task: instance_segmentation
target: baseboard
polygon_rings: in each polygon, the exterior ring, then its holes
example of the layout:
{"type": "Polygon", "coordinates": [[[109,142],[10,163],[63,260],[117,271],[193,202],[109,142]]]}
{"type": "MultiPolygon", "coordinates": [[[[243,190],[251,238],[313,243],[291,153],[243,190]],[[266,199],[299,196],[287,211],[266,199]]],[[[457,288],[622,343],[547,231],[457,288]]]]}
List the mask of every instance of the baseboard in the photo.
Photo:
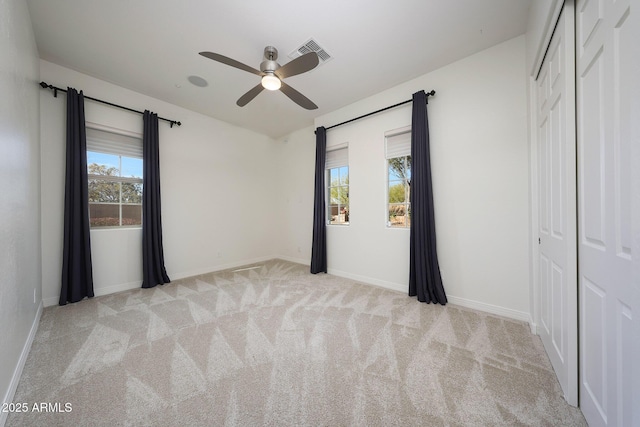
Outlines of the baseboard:
{"type": "MultiPolygon", "coordinates": [[[[177,280],[181,279],[219,271],[251,264],[263,262],[277,258],[281,258],[283,257],[271,256],[264,257],[261,257],[212,266],[199,269],[170,274],[170,278],[173,280],[177,280]]],[[[94,288],[94,296],[101,296],[129,290],[140,288],[142,284],[142,279],[132,282],[108,286],[94,288]]],[[[43,299],[44,308],[59,304],[59,296],[54,297],[44,298],[43,299]]],[[[296,262],[300,261],[292,261],[296,262]]]]}
{"type": "Polygon", "coordinates": [[[176,273],[172,273],[170,276],[171,278],[176,280],[200,275],[215,272],[248,265],[253,264],[259,263],[271,260],[277,257],[274,256],[265,256],[251,259],[238,261],[212,266],[207,267],[199,269],[176,273]]]}
{"type": "MultiPolygon", "coordinates": [[[[107,286],[101,287],[94,287],[94,296],[101,296],[129,290],[133,289],[140,288],[142,283],[142,279],[132,282],[121,284],[107,286]]],[[[55,297],[44,298],[43,301],[44,307],[53,306],[59,304],[59,296],[55,297]]]]}
{"type": "Polygon", "coordinates": [[[42,302],[44,307],[48,307],[56,305],[59,303],[59,296],[57,297],[53,297],[43,298],[42,302]]]}
{"type": "Polygon", "coordinates": [[[310,265],[310,260],[308,259],[297,258],[283,255],[277,255],[279,256],[274,256],[273,259],[278,259],[308,266],[310,265]]]}
{"type": "MultiPolygon", "coordinates": [[[[42,312],[44,307],[42,301],[38,307],[35,318],[32,324],[30,331],[15,368],[9,387],[3,400],[3,403],[11,403],[15,395],[21,376],[24,367],[37,331],[42,312]]],[[[9,413],[0,410],[0,426],[4,426],[9,413]]]]}
{"type": "MultiPolygon", "coordinates": [[[[485,312],[516,320],[527,322],[530,326],[534,334],[535,326],[529,313],[519,311],[503,307],[458,297],[447,295],[448,302],[452,304],[485,312]]],[[[337,276],[346,278],[367,284],[372,285],[399,292],[408,293],[408,285],[385,281],[365,276],[358,275],[342,271],[329,268],[327,273],[337,276]]]]}
{"type": "Polygon", "coordinates": [[[525,322],[531,325],[531,319],[529,313],[490,304],[473,300],[447,295],[448,302],[452,304],[485,312],[525,322]]]}
{"type": "Polygon", "coordinates": [[[400,284],[377,279],[365,276],[363,276],[346,272],[329,268],[327,272],[332,275],[349,279],[366,284],[372,285],[395,291],[404,293],[408,293],[408,285],[404,285],[400,284]]]}
{"type": "Polygon", "coordinates": [[[94,295],[99,296],[111,294],[118,292],[125,291],[133,289],[140,288],[142,284],[142,279],[136,281],[122,284],[108,286],[102,287],[94,288],[94,295]]]}

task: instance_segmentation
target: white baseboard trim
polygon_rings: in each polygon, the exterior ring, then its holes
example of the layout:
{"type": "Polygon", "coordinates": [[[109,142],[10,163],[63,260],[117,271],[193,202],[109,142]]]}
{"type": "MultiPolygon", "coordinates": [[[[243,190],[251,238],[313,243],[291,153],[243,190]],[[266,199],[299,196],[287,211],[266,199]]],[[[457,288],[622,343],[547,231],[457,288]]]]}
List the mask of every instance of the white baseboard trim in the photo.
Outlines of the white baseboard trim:
{"type": "Polygon", "coordinates": [[[395,291],[404,293],[408,293],[408,285],[399,284],[395,283],[364,276],[354,274],[342,271],[329,268],[327,272],[332,275],[340,277],[346,278],[366,284],[376,286],[395,291]]]}
{"type": "MultiPolygon", "coordinates": [[[[463,298],[447,295],[448,302],[452,304],[485,312],[516,320],[523,321],[529,324],[534,334],[535,326],[532,321],[531,317],[529,313],[519,311],[503,307],[463,298]]],[[[333,275],[350,279],[366,284],[377,286],[387,289],[407,294],[408,292],[408,285],[395,283],[381,280],[365,276],[358,275],[342,271],[329,268],[328,273],[333,275]]]]}
{"type": "Polygon", "coordinates": [[[94,288],[94,296],[101,296],[123,291],[140,288],[142,284],[142,279],[136,281],[122,284],[94,288]]]}
{"type": "Polygon", "coordinates": [[[278,259],[308,266],[310,266],[310,260],[308,259],[297,258],[283,255],[279,255],[274,257],[274,259],[278,259]]]}
{"type": "Polygon", "coordinates": [[[46,307],[57,305],[59,302],[59,297],[46,297],[48,298],[43,298],[42,303],[43,301],[43,306],[46,307]]]}
{"type": "Polygon", "coordinates": [[[519,311],[478,301],[447,295],[448,302],[452,304],[485,312],[516,320],[523,321],[531,325],[531,319],[529,313],[519,311]]]}
{"type": "MultiPolygon", "coordinates": [[[[15,368],[13,374],[9,387],[3,400],[3,403],[11,403],[15,395],[21,376],[24,367],[36,334],[44,306],[42,302],[41,302],[38,307],[34,320],[30,329],[30,331],[15,368]]],[[[7,412],[0,411],[0,426],[4,426],[8,416],[7,412]]]]}
{"type": "MultiPolygon", "coordinates": [[[[260,257],[247,260],[238,261],[194,270],[169,274],[172,281],[199,275],[228,269],[256,263],[263,262],[280,257],[276,256],[268,256],[264,257],[260,257]]],[[[101,296],[129,290],[140,288],[142,284],[142,278],[137,281],[126,283],[100,287],[94,287],[94,296],[101,296]]],[[[59,304],[59,296],[43,298],[44,307],[53,306],[59,304]]]]}
{"type": "MultiPolygon", "coordinates": [[[[142,279],[132,282],[101,287],[94,287],[94,296],[101,296],[129,290],[133,289],[140,288],[142,283],[142,279]]],[[[55,296],[57,297],[43,298],[44,307],[53,306],[59,304],[59,296],[55,296]]]]}
{"type": "Polygon", "coordinates": [[[259,257],[251,259],[232,262],[184,272],[170,274],[171,280],[177,280],[181,279],[200,275],[229,269],[263,262],[271,260],[277,258],[276,256],[266,256],[264,257],[259,257]]]}

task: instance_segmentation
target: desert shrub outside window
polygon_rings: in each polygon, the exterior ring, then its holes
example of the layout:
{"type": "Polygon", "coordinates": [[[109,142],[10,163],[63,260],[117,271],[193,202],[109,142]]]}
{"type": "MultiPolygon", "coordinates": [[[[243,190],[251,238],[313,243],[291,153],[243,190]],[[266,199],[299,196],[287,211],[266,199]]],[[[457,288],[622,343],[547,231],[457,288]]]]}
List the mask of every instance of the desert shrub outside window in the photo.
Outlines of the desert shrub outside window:
{"type": "Polygon", "coordinates": [[[142,227],[142,196],[143,184],[142,175],[143,167],[141,139],[137,137],[98,129],[87,128],[87,153],[89,212],[90,224],[91,228],[121,227],[142,227]]]}

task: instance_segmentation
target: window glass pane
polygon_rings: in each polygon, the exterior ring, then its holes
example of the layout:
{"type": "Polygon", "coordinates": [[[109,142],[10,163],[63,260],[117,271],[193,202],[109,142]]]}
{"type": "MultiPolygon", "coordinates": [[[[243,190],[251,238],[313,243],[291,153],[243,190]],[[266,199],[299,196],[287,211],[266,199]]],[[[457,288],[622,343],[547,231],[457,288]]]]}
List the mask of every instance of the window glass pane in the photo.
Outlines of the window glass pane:
{"type": "Polygon", "coordinates": [[[344,205],[348,205],[349,203],[349,187],[347,186],[342,186],[340,187],[339,188],[339,196],[340,204],[344,205]]]}
{"type": "Polygon", "coordinates": [[[141,220],[142,216],[142,206],[138,204],[139,205],[122,205],[122,226],[133,226],[142,224],[141,220]]]}
{"type": "Polygon", "coordinates": [[[331,214],[330,219],[330,224],[346,224],[349,220],[349,216],[348,207],[343,205],[331,205],[330,210],[331,214]]]}
{"type": "Polygon", "coordinates": [[[122,183],[122,198],[121,203],[133,203],[142,204],[142,183],[122,183]]]}
{"type": "Polygon", "coordinates": [[[332,205],[336,205],[339,204],[340,197],[339,194],[339,188],[337,187],[332,187],[330,190],[330,199],[329,203],[332,205]]]}
{"type": "Polygon", "coordinates": [[[107,154],[89,151],[87,151],[88,174],[100,175],[119,176],[120,174],[119,167],[120,161],[119,156],[111,154],[107,154]]]}
{"type": "Polygon", "coordinates": [[[400,157],[398,158],[393,158],[388,160],[389,168],[389,180],[410,179],[410,164],[407,163],[407,157],[400,157]]]}
{"type": "Polygon", "coordinates": [[[94,204],[90,203],[89,206],[90,226],[102,227],[105,226],[119,226],[119,204],[94,204]]]}
{"type": "MultiPolygon", "coordinates": [[[[89,175],[88,184],[90,208],[90,226],[95,227],[101,227],[132,226],[141,225],[142,212],[141,208],[143,187],[142,183],[143,163],[143,158],[122,156],[116,151],[101,152],[98,148],[96,151],[87,150],[88,171],[89,175]],[[91,174],[102,177],[99,179],[91,178],[91,174]],[[122,182],[123,180],[130,181],[132,177],[136,182],[122,182]]],[[[124,148],[124,154],[136,156],[137,152],[119,146],[108,146],[112,149],[124,148]]]]}
{"type": "Polygon", "coordinates": [[[400,203],[405,201],[405,197],[406,191],[405,186],[402,181],[389,181],[389,203],[400,203]]]}
{"type": "Polygon", "coordinates": [[[406,206],[405,204],[389,204],[389,225],[392,227],[404,227],[407,225],[406,218],[407,217],[406,206]]]}
{"type": "Polygon", "coordinates": [[[388,225],[391,227],[409,227],[410,223],[409,219],[410,215],[409,203],[410,199],[411,169],[411,156],[405,156],[388,159],[388,225]]]}
{"type": "Polygon", "coordinates": [[[339,175],[340,173],[340,182],[338,182],[342,185],[348,185],[349,181],[348,174],[348,167],[341,167],[340,170],[339,175]]]}
{"type": "Polygon", "coordinates": [[[348,223],[349,186],[348,183],[348,166],[335,167],[329,170],[328,176],[329,182],[327,183],[328,199],[328,208],[327,215],[329,224],[344,224],[348,223]]]}
{"type": "Polygon", "coordinates": [[[339,168],[335,168],[330,170],[330,174],[329,185],[332,186],[338,185],[340,181],[339,172],[339,168]]]}
{"type": "Polygon", "coordinates": [[[106,203],[110,202],[119,203],[120,199],[120,183],[116,182],[106,181],[94,179],[89,179],[88,182],[89,198],[89,202],[99,202],[106,203]]]}
{"type": "Polygon", "coordinates": [[[126,157],[121,157],[122,165],[122,177],[129,177],[142,178],[143,170],[143,163],[142,159],[138,158],[126,157]]]}
{"type": "Polygon", "coordinates": [[[338,217],[340,209],[338,204],[333,204],[333,203],[329,206],[330,220],[330,224],[336,224],[338,221],[338,217]]]}
{"type": "Polygon", "coordinates": [[[388,173],[389,181],[395,181],[403,179],[397,171],[397,169],[392,166],[391,161],[389,163],[389,168],[388,173]]]}

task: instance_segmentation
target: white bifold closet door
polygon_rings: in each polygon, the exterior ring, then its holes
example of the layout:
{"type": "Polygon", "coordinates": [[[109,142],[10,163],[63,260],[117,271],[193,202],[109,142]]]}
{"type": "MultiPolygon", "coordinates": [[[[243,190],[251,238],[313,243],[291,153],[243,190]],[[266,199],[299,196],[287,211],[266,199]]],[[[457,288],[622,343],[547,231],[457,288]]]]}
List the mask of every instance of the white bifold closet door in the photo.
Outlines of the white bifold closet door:
{"type": "Polygon", "coordinates": [[[576,72],[578,163],[578,225],[580,340],[580,406],[590,426],[632,426],[632,405],[640,405],[638,398],[632,399],[633,385],[632,369],[639,369],[640,360],[633,360],[633,317],[640,313],[633,313],[631,201],[631,150],[630,87],[633,79],[638,79],[631,66],[632,44],[640,42],[631,38],[630,0],[577,0],[576,5],[576,72]]]}
{"type": "Polygon", "coordinates": [[[535,87],[536,113],[536,133],[538,164],[537,170],[539,199],[538,230],[539,243],[538,248],[538,291],[539,322],[538,331],[557,376],[568,404],[578,406],[577,278],[576,213],[576,159],[575,114],[574,14],[572,2],[567,1],[562,11],[538,76],[535,87]]]}

